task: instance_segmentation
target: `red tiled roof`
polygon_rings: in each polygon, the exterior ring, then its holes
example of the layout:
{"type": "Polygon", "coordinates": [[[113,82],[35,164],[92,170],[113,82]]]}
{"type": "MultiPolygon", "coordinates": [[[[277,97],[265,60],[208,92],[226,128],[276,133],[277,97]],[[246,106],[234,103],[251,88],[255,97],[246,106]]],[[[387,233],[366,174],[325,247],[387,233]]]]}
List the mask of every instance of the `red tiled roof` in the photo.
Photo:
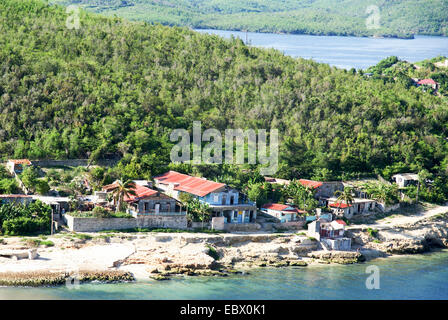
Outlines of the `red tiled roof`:
{"type": "Polygon", "coordinates": [[[276,203],[270,203],[263,205],[262,208],[278,211],[292,212],[301,213],[306,213],[306,211],[300,210],[289,205],[285,205],[276,203]],[[292,208],[293,209],[288,209],[288,208],[292,208]]]}
{"type": "Polygon", "coordinates": [[[334,221],[342,225],[346,226],[347,225],[345,221],[341,220],[336,220],[334,221]]]}
{"type": "Polygon", "coordinates": [[[135,193],[135,195],[133,195],[125,196],[124,199],[125,201],[130,202],[135,201],[139,199],[148,197],[157,193],[158,192],[154,190],[144,186],[136,185],[134,189],[133,187],[132,189],[135,193]]]}
{"type": "Polygon", "coordinates": [[[116,188],[118,185],[115,181],[114,183],[107,185],[103,186],[102,189],[104,191],[111,191],[111,190],[116,188]]]}
{"type": "Polygon", "coordinates": [[[318,181],[314,181],[305,179],[300,179],[299,181],[303,186],[307,187],[311,187],[315,189],[318,188],[323,185],[323,182],[318,181]]]}
{"type": "Polygon", "coordinates": [[[20,164],[31,165],[31,161],[27,159],[10,159],[7,161],[12,162],[15,164],[20,164]]]}
{"type": "Polygon", "coordinates": [[[262,206],[262,207],[266,209],[274,210],[278,211],[282,211],[286,209],[291,206],[275,203],[269,203],[262,206]]]}
{"type": "Polygon", "coordinates": [[[425,79],[418,81],[417,85],[418,84],[423,85],[436,85],[437,83],[432,79],[425,79]]]}
{"type": "Polygon", "coordinates": [[[182,174],[174,171],[170,171],[166,173],[156,177],[154,177],[154,180],[160,183],[164,184],[168,184],[172,183],[175,184],[174,190],[182,191],[196,195],[202,197],[216,190],[220,189],[226,185],[223,183],[219,183],[202,178],[189,176],[190,175],[182,174]]]}
{"type": "Polygon", "coordinates": [[[349,205],[345,203],[334,203],[330,204],[331,207],[342,208],[347,208],[352,206],[353,205],[349,205]]]}
{"type": "Polygon", "coordinates": [[[28,195],[18,194],[2,194],[1,196],[0,194],[0,198],[30,198],[32,197],[28,195]]]}

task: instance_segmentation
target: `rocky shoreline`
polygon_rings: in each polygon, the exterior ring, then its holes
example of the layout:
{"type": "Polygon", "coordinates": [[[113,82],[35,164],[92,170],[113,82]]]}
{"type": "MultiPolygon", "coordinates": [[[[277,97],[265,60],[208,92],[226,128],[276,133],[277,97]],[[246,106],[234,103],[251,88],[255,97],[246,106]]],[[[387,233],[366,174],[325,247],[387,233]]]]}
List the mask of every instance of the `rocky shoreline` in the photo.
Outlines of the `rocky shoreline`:
{"type": "Polygon", "coordinates": [[[0,272],[0,286],[24,286],[29,287],[65,285],[70,284],[75,285],[88,282],[98,281],[104,283],[126,282],[135,281],[134,277],[131,273],[117,270],[104,270],[98,271],[90,270],[83,270],[75,273],[43,271],[31,272],[0,272]]]}
{"type": "MultiPolygon", "coordinates": [[[[96,236],[92,234],[81,236],[72,234],[55,236],[52,240],[56,244],[51,248],[37,248],[41,259],[10,261],[11,259],[0,258],[0,285],[25,286],[58,285],[65,284],[70,275],[66,270],[75,265],[66,263],[66,260],[77,261],[78,279],[80,283],[92,281],[109,282],[143,280],[166,280],[179,276],[201,276],[226,277],[236,274],[248,274],[256,268],[307,267],[320,264],[347,264],[360,263],[377,258],[406,254],[417,254],[430,251],[434,248],[448,248],[448,214],[441,214],[418,222],[404,225],[387,227],[378,230],[368,227],[350,226],[346,233],[352,240],[352,251],[327,251],[314,239],[307,237],[304,232],[275,234],[269,233],[234,234],[148,233],[128,234],[124,233],[96,236]]],[[[1,247],[12,246],[17,239],[5,238],[1,247]]]]}

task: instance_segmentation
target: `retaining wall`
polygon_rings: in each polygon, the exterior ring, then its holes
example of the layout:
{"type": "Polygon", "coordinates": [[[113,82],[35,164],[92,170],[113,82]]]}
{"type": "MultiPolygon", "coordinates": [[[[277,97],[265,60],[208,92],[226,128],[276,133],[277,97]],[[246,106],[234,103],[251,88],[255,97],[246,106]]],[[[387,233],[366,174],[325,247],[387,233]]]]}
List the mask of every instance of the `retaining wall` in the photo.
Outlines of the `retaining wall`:
{"type": "Polygon", "coordinates": [[[187,221],[186,216],[149,216],[134,218],[81,218],[75,217],[65,214],[64,216],[64,220],[70,230],[76,232],[95,232],[105,230],[113,230],[137,228],[162,228],[185,229],[187,228],[187,221]]]}
{"type": "MultiPolygon", "coordinates": [[[[89,163],[89,159],[78,159],[56,160],[52,160],[46,159],[48,160],[32,160],[32,164],[38,166],[42,167],[63,166],[70,166],[75,167],[82,166],[86,167],[89,163]]],[[[92,165],[96,165],[105,166],[107,167],[116,165],[119,161],[121,159],[99,159],[97,160],[92,162],[92,165]]]]}

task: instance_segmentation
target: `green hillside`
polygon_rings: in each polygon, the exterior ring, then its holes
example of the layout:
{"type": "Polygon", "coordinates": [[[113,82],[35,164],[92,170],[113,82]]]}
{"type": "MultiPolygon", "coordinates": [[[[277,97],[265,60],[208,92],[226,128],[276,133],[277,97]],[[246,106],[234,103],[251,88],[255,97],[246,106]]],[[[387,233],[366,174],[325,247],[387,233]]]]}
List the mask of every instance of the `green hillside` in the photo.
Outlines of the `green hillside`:
{"type": "Polygon", "coordinates": [[[331,179],[380,173],[387,177],[396,172],[425,168],[444,180],[448,166],[448,103],[445,99],[402,84],[381,79],[369,79],[353,71],[341,70],[307,60],[288,57],[277,51],[248,47],[239,39],[225,40],[217,36],[204,35],[186,29],[126,22],[117,18],[111,19],[82,12],[80,29],[66,28],[66,9],[30,0],[3,0],[0,6],[0,156],[20,158],[91,158],[124,157],[117,169],[129,177],[148,177],[166,170],[172,145],[168,137],[173,128],[191,129],[193,121],[201,120],[203,129],[216,128],[223,131],[227,128],[279,129],[281,142],[279,177],[314,177],[331,179]]]}
{"type": "Polygon", "coordinates": [[[363,0],[162,0],[50,0],[50,2],[66,5],[73,4],[81,6],[89,10],[106,15],[115,15],[129,19],[160,23],[167,25],[187,26],[197,28],[208,28],[232,30],[244,30],[262,32],[282,32],[304,34],[331,35],[384,36],[405,37],[411,37],[415,34],[438,35],[448,35],[448,0],[373,0],[367,2],[363,0]],[[373,14],[367,10],[370,5],[378,6],[380,15],[379,29],[369,29],[366,25],[366,19],[373,14]]]}

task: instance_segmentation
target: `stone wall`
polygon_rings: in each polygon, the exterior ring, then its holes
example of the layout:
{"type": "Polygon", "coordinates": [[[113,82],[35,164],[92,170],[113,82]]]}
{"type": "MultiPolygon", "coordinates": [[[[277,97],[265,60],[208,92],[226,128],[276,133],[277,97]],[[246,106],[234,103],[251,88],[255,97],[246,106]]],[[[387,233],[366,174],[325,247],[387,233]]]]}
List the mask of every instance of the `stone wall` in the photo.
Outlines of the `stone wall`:
{"type": "Polygon", "coordinates": [[[377,206],[381,211],[386,213],[394,210],[398,210],[401,206],[401,204],[399,203],[392,205],[389,206],[382,203],[377,203],[377,206]]]}
{"type": "Polygon", "coordinates": [[[226,223],[225,226],[225,230],[229,232],[251,232],[258,231],[261,229],[261,225],[257,223],[244,223],[240,224],[230,223],[226,223]]]}
{"type": "MultiPolygon", "coordinates": [[[[75,167],[82,166],[86,167],[89,163],[89,159],[78,159],[56,160],[52,160],[48,159],[46,160],[32,160],[32,164],[36,166],[44,167],[61,166],[68,166],[75,167]]],[[[92,165],[96,165],[105,166],[107,167],[116,165],[119,161],[121,159],[98,159],[92,163],[92,165]]]]}
{"type": "Polygon", "coordinates": [[[64,220],[70,230],[76,232],[95,232],[105,230],[113,230],[137,228],[162,228],[185,229],[187,228],[187,221],[186,216],[148,216],[136,218],[108,218],[104,219],[100,218],[79,218],[64,214],[64,220]]]}
{"type": "Polygon", "coordinates": [[[307,221],[289,221],[291,222],[278,223],[274,223],[273,226],[275,229],[294,230],[298,230],[302,229],[306,222],[307,221]]]}

